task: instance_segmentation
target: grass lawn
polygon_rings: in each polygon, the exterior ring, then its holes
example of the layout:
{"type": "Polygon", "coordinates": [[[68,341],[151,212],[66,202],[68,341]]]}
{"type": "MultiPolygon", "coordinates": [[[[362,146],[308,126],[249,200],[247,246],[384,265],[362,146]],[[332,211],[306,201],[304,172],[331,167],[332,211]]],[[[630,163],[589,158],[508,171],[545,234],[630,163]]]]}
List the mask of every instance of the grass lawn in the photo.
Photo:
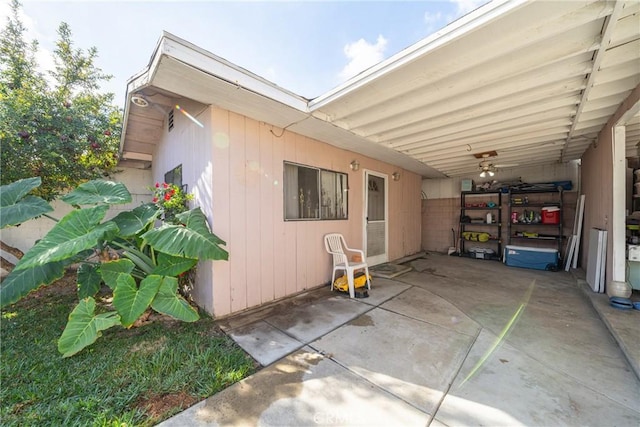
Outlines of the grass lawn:
{"type": "Polygon", "coordinates": [[[74,356],[63,360],[57,349],[57,341],[66,324],[67,317],[76,303],[75,275],[69,275],[54,284],[42,289],[3,311],[0,326],[0,424],[4,426],[43,425],[61,426],[88,425],[113,426],[150,426],[159,422],[253,373],[257,367],[254,361],[216,327],[212,319],[204,317],[196,323],[183,323],[160,317],[146,325],[128,330],[118,327],[107,330],[97,342],[74,356]]]}

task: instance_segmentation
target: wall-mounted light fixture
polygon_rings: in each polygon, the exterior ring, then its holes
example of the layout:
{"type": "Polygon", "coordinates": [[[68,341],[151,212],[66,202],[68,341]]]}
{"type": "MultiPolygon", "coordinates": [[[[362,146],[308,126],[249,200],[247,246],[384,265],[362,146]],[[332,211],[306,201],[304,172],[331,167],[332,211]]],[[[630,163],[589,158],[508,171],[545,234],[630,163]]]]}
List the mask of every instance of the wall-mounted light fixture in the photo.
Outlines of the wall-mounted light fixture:
{"type": "Polygon", "coordinates": [[[149,102],[141,95],[133,95],[131,98],[131,102],[135,105],[143,108],[148,106],[149,102]]]}
{"type": "Polygon", "coordinates": [[[400,179],[400,175],[401,177],[400,173],[396,171],[392,175],[392,179],[395,181],[399,181],[400,179]]]}
{"type": "Polygon", "coordinates": [[[357,160],[353,160],[350,164],[350,168],[354,171],[358,171],[360,166],[359,162],[357,160]]]}

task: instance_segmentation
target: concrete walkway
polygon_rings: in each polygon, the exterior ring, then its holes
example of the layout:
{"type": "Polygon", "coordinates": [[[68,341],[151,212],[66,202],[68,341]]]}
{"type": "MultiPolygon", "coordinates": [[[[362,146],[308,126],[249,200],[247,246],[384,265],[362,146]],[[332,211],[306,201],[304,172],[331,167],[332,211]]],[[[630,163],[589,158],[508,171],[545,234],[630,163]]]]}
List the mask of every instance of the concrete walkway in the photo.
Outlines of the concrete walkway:
{"type": "MultiPolygon", "coordinates": [[[[530,426],[640,426],[640,384],[627,359],[633,360],[633,354],[625,355],[595,310],[589,297],[571,274],[511,268],[495,262],[431,254],[410,263],[413,271],[393,279],[375,279],[369,298],[352,300],[323,288],[221,322],[223,329],[266,368],[160,424],[164,426],[316,426],[320,425],[393,426],[525,425],[530,426]]],[[[629,344],[640,338],[640,311],[625,312],[620,329],[629,344]]]]}

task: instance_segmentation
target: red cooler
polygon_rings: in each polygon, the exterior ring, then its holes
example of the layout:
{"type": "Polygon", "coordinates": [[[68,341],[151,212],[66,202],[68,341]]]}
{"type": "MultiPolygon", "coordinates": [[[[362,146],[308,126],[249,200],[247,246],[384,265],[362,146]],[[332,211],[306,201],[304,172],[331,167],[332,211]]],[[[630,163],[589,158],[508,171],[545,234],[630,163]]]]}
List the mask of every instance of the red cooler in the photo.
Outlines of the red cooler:
{"type": "Polygon", "coordinates": [[[560,208],[553,206],[551,207],[543,207],[541,211],[541,219],[543,224],[559,224],[560,220],[560,208]]]}

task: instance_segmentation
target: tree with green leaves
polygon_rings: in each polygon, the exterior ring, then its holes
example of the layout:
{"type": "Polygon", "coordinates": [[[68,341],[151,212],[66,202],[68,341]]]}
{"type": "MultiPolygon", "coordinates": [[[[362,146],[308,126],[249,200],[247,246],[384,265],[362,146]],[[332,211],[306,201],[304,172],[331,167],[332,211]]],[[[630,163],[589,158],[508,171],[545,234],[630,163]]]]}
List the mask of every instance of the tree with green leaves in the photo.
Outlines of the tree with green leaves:
{"type": "Polygon", "coordinates": [[[37,41],[27,42],[25,38],[26,28],[18,16],[22,6],[18,0],[12,0],[11,6],[12,12],[0,34],[0,184],[6,185],[21,179],[37,176],[42,179],[42,184],[34,190],[35,194],[49,201],[83,182],[107,175],[115,170],[117,164],[122,115],[120,110],[112,105],[114,94],[100,94],[100,84],[112,78],[95,66],[97,51],[95,47],[85,50],[74,47],[71,30],[66,23],[60,23],[58,31],[59,38],[54,53],[55,69],[47,71],[48,77],[38,70],[36,55],[38,48],[37,41]]]}

